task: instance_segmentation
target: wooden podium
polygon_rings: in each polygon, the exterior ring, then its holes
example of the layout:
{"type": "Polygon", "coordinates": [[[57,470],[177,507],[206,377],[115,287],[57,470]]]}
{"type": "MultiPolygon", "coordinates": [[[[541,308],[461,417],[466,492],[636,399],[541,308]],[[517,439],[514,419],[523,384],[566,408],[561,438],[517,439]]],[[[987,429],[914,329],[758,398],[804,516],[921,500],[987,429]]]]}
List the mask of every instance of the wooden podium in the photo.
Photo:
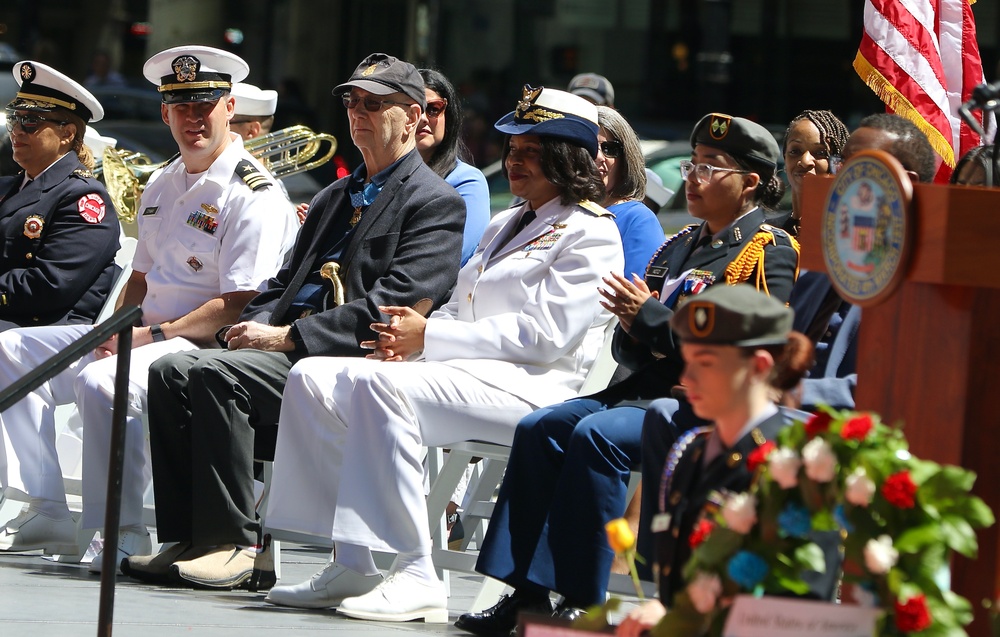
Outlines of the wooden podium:
{"type": "MultiPolygon", "coordinates": [[[[900,287],[880,304],[864,308],[859,332],[857,409],[878,412],[886,423],[902,422],[914,456],[968,468],[978,474],[974,490],[1000,518],[1000,189],[990,189],[913,184],[914,232],[910,263],[900,287]]],[[[952,588],[970,601],[977,616],[969,628],[970,636],[990,637],[989,617],[981,601],[996,600],[1000,587],[1000,523],[979,532],[979,557],[975,562],[958,556],[953,563],[952,588]]],[[[802,269],[825,271],[820,222],[833,177],[806,177],[803,190],[803,211],[800,236],[802,269]]]]}

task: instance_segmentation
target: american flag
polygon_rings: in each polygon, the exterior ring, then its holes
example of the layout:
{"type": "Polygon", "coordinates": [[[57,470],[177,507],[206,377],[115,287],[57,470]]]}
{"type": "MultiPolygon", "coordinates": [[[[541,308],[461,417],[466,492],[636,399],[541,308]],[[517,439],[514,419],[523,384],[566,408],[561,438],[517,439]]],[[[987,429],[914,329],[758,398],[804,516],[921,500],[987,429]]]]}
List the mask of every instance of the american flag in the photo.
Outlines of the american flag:
{"type": "MultiPolygon", "coordinates": [[[[972,89],[984,81],[971,4],[976,0],[866,0],[864,10],[864,34],[853,66],[862,79],[887,104],[887,109],[912,121],[923,131],[942,160],[935,181],[946,184],[958,157],[984,141],[958,116],[958,107],[971,96],[972,89]]],[[[985,128],[988,132],[995,128],[991,114],[985,128]]]]}

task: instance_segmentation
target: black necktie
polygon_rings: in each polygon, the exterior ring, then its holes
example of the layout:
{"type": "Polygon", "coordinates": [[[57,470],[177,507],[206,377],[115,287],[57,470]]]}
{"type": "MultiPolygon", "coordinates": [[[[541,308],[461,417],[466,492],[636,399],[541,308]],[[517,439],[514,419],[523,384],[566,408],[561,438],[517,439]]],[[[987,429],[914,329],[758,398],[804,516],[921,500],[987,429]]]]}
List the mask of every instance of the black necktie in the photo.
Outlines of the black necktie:
{"type": "Polygon", "coordinates": [[[512,236],[516,236],[536,218],[536,213],[532,210],[527,210],[522,216],[512,236]]]}
{"type": "Polygon", "coordinates": [[[508,243],[533,221],[536,217],[536,213],[532,210],[528,210],[523,213],[521,218],[513,230],[504,241],[504,246],[508,243]]]}

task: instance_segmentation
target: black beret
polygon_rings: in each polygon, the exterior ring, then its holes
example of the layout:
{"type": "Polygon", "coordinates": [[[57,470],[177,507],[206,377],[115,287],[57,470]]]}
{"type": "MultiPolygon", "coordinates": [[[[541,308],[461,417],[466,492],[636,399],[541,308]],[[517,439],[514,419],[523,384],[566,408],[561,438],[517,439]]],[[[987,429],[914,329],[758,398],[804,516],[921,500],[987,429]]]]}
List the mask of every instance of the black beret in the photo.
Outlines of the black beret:
{"type": "Polygon", "coordinates": [[[786,343],[792,327],[794,312],[778,301],[746,284],[727,285],[721,284],[712,286],[702,293],[688,298],[670,320],[671,327],[684,343],[696,343],[712,345],[753,346],[779,345],[786,343]]]}
{"type": "Polygon", "coordinates": [[[719,113],[711,113],[701,118],[692,131],[690,141],[693,149],[697,144],[702,144],[723,150],[735,158],[747,160],[754,164],[770,168],[775,171],[781,158],[781,151],[772,134],[764,127],[747,119],[719,113]]]}

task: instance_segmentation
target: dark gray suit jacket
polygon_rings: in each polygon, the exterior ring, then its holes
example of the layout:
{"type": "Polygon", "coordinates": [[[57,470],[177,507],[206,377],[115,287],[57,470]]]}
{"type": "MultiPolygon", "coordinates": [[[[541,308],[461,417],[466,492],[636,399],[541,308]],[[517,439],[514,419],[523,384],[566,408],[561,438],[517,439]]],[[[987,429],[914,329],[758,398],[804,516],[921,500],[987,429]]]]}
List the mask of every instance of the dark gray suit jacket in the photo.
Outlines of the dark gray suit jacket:
{"type": "MultiPolygon", "coordinates": [[[[431,299],[435,308],[447,300],[456,280],[460,262],[466,207],[458,193],[426,166],[417,152],[412,150],[392,172],[376,199],[363,214],[341,264],[340,276],[345,288],[345,304],[294,321],[301,340],[293,356],[359,356],[367,353],[358,346],[361,341],[374,338],[370,323],[384,321],[378,306],[411,306],[424,297],[431,299]]],[[[345,177],[325,188],[313,198],[306,221],[300,230],[289,260],[268,284],[268,288],[247,305],[240,319],[287,326],[293,317],[286,316],[288,309],[309,273],[316,270],[324,248],[330,244],[323,242],[337,215],[351,215],[353,210],[346,190],[351,177],[345,177]]]]}

